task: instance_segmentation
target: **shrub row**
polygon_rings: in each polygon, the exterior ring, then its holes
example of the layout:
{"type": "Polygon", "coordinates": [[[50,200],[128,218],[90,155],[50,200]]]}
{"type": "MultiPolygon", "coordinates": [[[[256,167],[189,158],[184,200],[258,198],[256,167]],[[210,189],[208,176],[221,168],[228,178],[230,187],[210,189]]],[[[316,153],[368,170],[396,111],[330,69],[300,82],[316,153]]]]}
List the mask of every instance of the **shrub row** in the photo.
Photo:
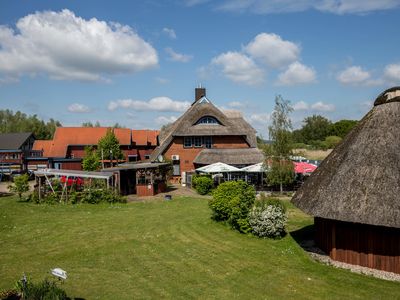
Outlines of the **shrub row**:
{"type": "Polygon", "coordinates": [[[208,175],[193,175],[192,178],[192,187],[201,195],[205,195],[210,193],[213,187],[213,182],[212,178],[208,175]]]}

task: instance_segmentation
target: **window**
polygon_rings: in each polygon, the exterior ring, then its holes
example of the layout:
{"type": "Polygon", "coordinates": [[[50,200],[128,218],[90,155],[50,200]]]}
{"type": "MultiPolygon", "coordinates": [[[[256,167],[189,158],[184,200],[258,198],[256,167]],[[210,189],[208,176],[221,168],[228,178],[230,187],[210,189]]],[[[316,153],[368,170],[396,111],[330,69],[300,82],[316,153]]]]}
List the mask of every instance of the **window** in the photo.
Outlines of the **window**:
{"type": "Polygon", "coordinates": [[[184,148],[191,148],[193,146],[193,142],[192,137],[184,137],[184,148]]]}
{"type": "Polygon", "coordinates": [[[131,162],[136,162],[137,160],[137,155],[128,155],[128,161],[131,162]]]}
{"type": "Polygon", "coordinates": [[[201,118],[196,122],[196,125],[202,124],[205,125],[220,125],[220,122],[215,118],[210,116],[206,116],[201,118]]]}
{"type": "Polygon", "coordinates": [[[148,154],[147,153],[144,157],[146,158],[144,159],[150,159],[150,155],[148,154]]]}
{"type": "Polygon", "coordinates": [[[212,138],[211,136],[207,136],[205,137],[204,138],[204,144],[206,148],[212,148],[212,138]]]}
{"type": "Polygon", "coordinates": [[[203,146],[202,143],[203,145],[202,141],[202,137],[197,137],[197,136],[193,138],[194,142],[194,147],[201,147],[203,146]]]}

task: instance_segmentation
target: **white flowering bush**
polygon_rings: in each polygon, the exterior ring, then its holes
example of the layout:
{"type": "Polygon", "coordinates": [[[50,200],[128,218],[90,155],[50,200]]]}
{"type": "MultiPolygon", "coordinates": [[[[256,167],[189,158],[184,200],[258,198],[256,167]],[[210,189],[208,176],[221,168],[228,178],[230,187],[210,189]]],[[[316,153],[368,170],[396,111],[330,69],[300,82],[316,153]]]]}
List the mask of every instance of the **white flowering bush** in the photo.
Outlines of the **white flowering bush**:
{"type": "Polygon", "coordinates": [[[287,220],[286,211],[284,205],[278,201],[266,201],[254,206],[249,213],[248,220],[253,232],[256,236],[263,237],[277,238],[283,236],[285,233],[285,227],[287,220]]]}

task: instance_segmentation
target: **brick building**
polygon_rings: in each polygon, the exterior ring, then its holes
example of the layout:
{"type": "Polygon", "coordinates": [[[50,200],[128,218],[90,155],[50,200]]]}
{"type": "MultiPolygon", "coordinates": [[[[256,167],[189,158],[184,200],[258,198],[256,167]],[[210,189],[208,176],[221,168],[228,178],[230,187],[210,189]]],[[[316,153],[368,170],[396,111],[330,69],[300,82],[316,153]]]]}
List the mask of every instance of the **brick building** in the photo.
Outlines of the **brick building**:
{"type": "Polygon", "coordinates": [[[258,163],[263,161],[263,155],[256,147],[256,131],[243,118],[239,112],[223,112],[213,105],[207,97],[205,88],[195,88],[195,100],[191,106],[178,120],[161,130],[159,137],[159,141],[160,145],[152,152],[151,161],[157,161],[172,160],[173,164],[173,174],[177,180],[187,172],[193,171],[198,167],[217,162],[222,162],[240,167],[258,163]]]}
{"type": "MultiPolygon", "coordinates": [[[[61,169],[82,170],[81,162],[85,154],[85,147],[90,146],[96,147],[100,139],[105,136],[108,129],[107,127],[57,127],[53,140],[48,141],[44,140],[36,140],[33,146],[33,150],[44,152],[40,159],[46,163],[49,168],[61,169]]],[[[123,159],[117,162],[130,162],[145,160],[149,158],[150,154],[157,145],[158,130],[134,130],[123,128],[112,129],[120,144],[120,148],[123,153],[123,159]]],[[[111,160],[116,161],[110,153],[104,153],[102,159],[105,164],[109,164],[111,160]]]]}

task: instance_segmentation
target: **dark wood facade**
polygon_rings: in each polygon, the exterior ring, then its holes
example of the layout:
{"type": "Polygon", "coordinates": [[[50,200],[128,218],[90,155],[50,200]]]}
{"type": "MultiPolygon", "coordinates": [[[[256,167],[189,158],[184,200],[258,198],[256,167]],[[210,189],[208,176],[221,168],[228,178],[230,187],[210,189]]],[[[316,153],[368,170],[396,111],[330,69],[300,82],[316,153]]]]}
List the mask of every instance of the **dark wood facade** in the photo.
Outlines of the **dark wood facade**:
{"type": "Polygon", "coordinates": [[[332,259],[343,262],[396,273],[400,273],[400,229],[388,227],[346,222],[315,217],[314,221],[316,233],[315,240],[318,246],[332,258],[332,259]]]}

